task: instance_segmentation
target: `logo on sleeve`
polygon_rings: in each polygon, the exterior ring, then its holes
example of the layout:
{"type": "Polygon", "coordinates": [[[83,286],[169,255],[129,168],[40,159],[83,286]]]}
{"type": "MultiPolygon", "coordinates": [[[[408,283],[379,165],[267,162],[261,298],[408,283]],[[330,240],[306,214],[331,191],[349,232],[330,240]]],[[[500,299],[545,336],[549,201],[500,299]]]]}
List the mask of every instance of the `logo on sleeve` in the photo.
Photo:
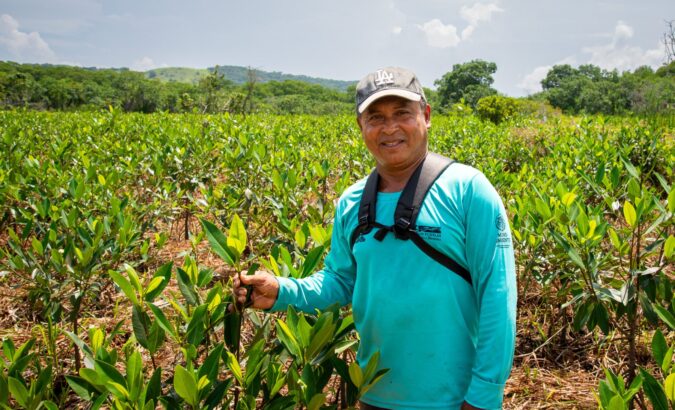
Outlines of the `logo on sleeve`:
{"type": "Polygon", "coordinates": [[[496,246],[500,248],[506,248],[511,247],[512,243],[509,231],[506,229],[507,225],[506,221],[502,215],[498,215],[495,220],[495,226],[498,231],[497,237],[496,246]]]}

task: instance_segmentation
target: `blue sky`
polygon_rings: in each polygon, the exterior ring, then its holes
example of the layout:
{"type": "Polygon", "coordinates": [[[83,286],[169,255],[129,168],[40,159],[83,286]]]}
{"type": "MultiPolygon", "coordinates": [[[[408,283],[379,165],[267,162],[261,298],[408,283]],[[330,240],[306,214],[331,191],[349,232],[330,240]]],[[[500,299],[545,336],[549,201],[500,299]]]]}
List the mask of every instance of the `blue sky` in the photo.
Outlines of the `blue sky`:
{"type": "Polygon", "coordinates": [[[607,69],[630,70],[642,65],[658,67],[666,60],[661,38],[667,27],[666,20],[675,20],[675,0],[568,1],[532,0],[509,1],[505,0],[430,0],[410,1],[388,0],[349,0],[339,1],[307,0],[191,1],[125,0],[0,0],[0,60],[105,67],[128,67],[141,71],[156,67],[173,66],[202,68],[217,65],[244,65],[266,70],[344,80],[357,80],[367,73],[384,66],[397,65],[413,69],[428,88],[455,64],[479,58],[497,63],[494,85],[501,93],[519,97],[538,90],[540,80],[552,65],[566,63],[577,65],[591,63],[607,69]]]}

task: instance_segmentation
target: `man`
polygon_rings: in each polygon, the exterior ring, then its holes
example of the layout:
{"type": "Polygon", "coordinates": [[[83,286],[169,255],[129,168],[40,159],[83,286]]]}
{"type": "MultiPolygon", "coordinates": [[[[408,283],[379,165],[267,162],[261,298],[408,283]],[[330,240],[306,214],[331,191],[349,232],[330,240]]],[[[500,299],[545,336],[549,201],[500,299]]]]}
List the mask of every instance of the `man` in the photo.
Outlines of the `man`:
{"type": "MultiPolygon", "coordinates": [[[[345,191],[336,207],[331,248],[322,270],[305,279],[280,278],[261,272],[235,279],[235,292],[242,303],[246,298],[246,289],[239,284],[252,285],[253,307],[284,311],[289,304],[309,313],[334,303],[351,304],[356,327],[361,339],[357,360],[365,364],[374,352],[380,351],[380,367],[390,369],[383,379],[362,397],[362,408],[404,409],[408,408],[501,409],[504,384],[510,372],[514,350],[516,291],[513,249],[504,206],[494,188],[480,171],[455,162],[441,174],[426,195],[416,222],[417,231],[431,246],[452,259],[471,276],[467,280],[429,256],[410,240],[401,240],[391,233],[377,236],[376,229],[361,233],[352,245],[351,234],[358,226],[359,206],[366,181],[361,180],[345,191]]],[[[431,110],[419,81],[413,73],[404,69],[389,67],[366,76],[357,86],[357,120],[365,145],[376,161],[379,178],[375,210],[376,223],[391,227],[400,193],[416,169],[426,159],[431,110]]]]}

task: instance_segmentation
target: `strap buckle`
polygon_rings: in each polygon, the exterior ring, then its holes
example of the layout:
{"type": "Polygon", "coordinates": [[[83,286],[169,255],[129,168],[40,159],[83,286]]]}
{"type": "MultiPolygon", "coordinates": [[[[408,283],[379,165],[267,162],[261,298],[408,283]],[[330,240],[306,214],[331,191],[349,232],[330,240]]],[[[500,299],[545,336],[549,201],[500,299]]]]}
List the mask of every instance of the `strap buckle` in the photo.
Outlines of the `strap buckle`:
{"type": "Polygon", "coordinates": [[[399,217],[396,221],[393,227],[394,234],[397,239],[408,240],[410,237],[410,229],[411,223],[408,219],[404,217],[399,217]]]}

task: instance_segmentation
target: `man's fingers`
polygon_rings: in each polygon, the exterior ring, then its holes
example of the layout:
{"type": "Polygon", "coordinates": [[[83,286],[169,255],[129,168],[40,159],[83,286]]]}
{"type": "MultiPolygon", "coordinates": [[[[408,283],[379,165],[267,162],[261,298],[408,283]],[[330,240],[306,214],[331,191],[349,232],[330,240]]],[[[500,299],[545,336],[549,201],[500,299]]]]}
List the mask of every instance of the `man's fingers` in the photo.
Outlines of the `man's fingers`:
{"type": "Polygon", "coordinates": [[[265,283],[266,279],[266,273],[256,272],[255,274],[251,275],[239,275],[239,279],[242,284],[247,285],[253,285],[255,286],[260,285],[265,283]]]}

